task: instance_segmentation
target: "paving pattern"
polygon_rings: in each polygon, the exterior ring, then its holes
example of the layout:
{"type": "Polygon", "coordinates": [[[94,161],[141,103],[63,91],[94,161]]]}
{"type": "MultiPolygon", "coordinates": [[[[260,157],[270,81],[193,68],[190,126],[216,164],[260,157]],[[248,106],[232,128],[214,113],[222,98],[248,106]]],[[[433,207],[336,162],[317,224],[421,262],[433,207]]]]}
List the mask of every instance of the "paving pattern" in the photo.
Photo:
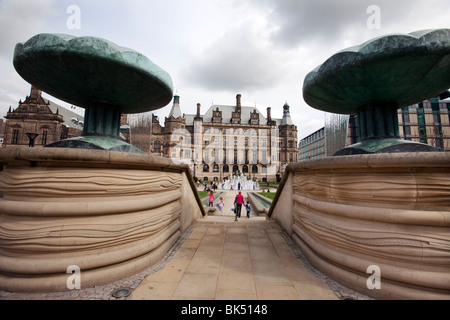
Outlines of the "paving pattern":
{"type": "Polygon", "coordinates": [[[164,269],[146,278],[133,292],[129,299],[177,299],[258,300],[339,299],[328,286],[306,270],[282,236],[276,223],[268,221],[258,221],[243,223],[226,222],[221,219],[211,218],[204,222],[198,222],[193,231],[164,269]]]}

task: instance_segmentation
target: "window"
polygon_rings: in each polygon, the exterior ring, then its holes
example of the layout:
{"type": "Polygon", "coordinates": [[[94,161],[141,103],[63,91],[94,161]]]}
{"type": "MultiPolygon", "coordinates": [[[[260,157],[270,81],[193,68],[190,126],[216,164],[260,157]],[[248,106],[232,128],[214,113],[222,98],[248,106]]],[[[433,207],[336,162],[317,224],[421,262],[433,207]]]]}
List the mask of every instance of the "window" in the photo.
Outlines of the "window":
{"type": "Polygon", "coordinates": [[[223,171],[224,173],[228,173],[229,171],[229,166],[228,165],[224,165],[223,167],[223,171]]]}
{"type": "Polygon", "coordinates": [[[159,141],[155,141],[154,144],[154,152],[159,153],[161,152],[161,142],[159,141]]]}
{"type": "Polygon", "coordinates": [[[233,167],[233,173],[235,173],[239,171],[239,167],[236,165],[234,166],[233,167]]]}
{"type": "Polygon", "coordinates": [[[249,169],[248,170],[248,166],[244,165],[242,169],[243,174],[244,173],[248,173],[249,169]]]}
{"type": "Polygon", "coordinates": [[[258,167],[255,165],[253,165],[252,168],[252,173],[258,173],[258,167]]]}
{"type": "Polygon", "coordinates": [[[219,167],[217,164],[213,166],[213,172],[219,172],[219,167]]]}
{"type": "Polygon", "coordinates": [[[262,139],[262,147],[267,147],[267,139],[262,139]]]}
{"type": "Polygon", "coordinates": [[[203,167],[203,172],[209,172],[209,167],[206,163],[203,167]]]}
{"type": "Polygon", "coordinates": [[[15,129],[17,130],[13,130],[13,134],[11,144],[15,145],[18,144],[19,136],[19,130],[15,129]]]}
{"type": "Polygon", "coordinates": [[[47,140],[48,132],[47,130],[43,130],[42,138],[41,143],[43,145],[47,145],[47,140]]]}
{"type": "Polygon", "coordinates": [[[419,107],[417,110],[418,121],[419,129],[420,142],[423,143],[427,144],[427,138],[426,129],[425,116],[423,107],[419,107]]]}
{"type": "Polygon", "coordinates": [[[268,163],[267,155],[267,151],[266,150],[262,150],[264,151],[261,151],[261,162],[264,163],[268,163]]]}

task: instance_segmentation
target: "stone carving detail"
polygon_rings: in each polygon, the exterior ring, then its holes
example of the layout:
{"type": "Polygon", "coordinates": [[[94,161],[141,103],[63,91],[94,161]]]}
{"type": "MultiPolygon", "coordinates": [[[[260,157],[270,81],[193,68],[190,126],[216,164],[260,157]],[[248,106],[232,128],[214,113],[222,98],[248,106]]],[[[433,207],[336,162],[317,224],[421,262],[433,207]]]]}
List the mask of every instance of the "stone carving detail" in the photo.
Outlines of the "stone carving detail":
{"type": "MultiPolygon", "coordinates": [[[[85,163],[80,163],[69,171],[57,166],[22,166],[19,159],[17,165],[5,152],[3,161],[10,162],[0,175],[0,190],[4,195],[0,200],[0,290],[15,291],[66,291],[67,268],[73,264],[80,268],[83,288],[112,282],[139,272],[158,261],[180,237],[187,212],[182,205],[186,182],[182,176],[183,168],[169,172],[139,168],[139,164],[146,165],[146,157],[135,156],[137,160],[130,157],[120,157],[103,168],[90,167],[89,155],[99,156],[95,151],[83,150],[85,163]],[[131,168],[124,168],[125,162],[120,166],[120,159],[124,159],[131,168]]],[[[47,153],[59,153],[59,149],[46,149],[47,153]]],[[[72,159],[74,152],[67,152],[66,160],[72,159]]],[[[36,150],[29,148],[29,154],[36,157],[36,150]]],[[[104,153],[102,158],[107,159],[112,155],[104,153]]],[[[164,160],[159,166],[169,166],[164,160]]],[[[158,164],[156,157],[151,165],[158,164]]]]}
{"type": "MultiPolygon", "coordinates": [[[[292,237],[315,266],[330,277],[351,288],[376,298],[413,299],[450,299],[450,156],[444,153],[418,153],[414,154],[381,155],[345,156],[341,159],[330,158],[319,161],[306,161],[288,167],[291,176],[293,197],[292,237]],[[366,284],[368,277],[367,268],[372,265],[380,266],[381,273],[381,290],[370,290],[366,284]]],[[[275,207],[272,215],[280,220],[280,210],[275,207]]]]}

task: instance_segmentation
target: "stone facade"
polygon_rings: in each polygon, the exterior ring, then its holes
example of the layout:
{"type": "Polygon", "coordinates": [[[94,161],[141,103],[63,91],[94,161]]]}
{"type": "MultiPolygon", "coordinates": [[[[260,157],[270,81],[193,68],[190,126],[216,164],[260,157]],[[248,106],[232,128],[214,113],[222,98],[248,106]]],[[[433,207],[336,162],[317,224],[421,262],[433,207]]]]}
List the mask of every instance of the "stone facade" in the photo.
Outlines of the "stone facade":
{"type": "Polygon", "coordinates": [[[48,100],[42,99],[42,91],[32,85],[30,95],[26,97],[25,101],[19,101],[19,105],[15,110],[10,109],[5,117],[6,119],[3,143],[3,147],[21,147],[27,146],[41,147],[65,139],[79,136],[82,134],[83,118],[75,113],[61,107],[48,100]]]}
{"type": "MultiPolygon", "coordinates": [[[[234,173],[243,174],[257,181],[279,181],[285,168],[289,164],[297,161],[298,148],[297,143],[297,127],[292,122],[289,105],[286,103],[283,107],[284,114],[282,119],[276,119],[271,117],[271,108],[267,109],[267,116],[263,116],[256,107],[241,106],[241,94],[237,94],[235,106],[213,105],[203,114],[201,114],[201,105],[197,104],[197,114],[182,114],[180,106],[180,96],[175,96],[172,108],[169,116],[165,118],[163,127],[156,115],[152,118],[150,139],[148,131],[143,135],[141,150],[147,151],[151,145],[151,154],[179,160],[189,165],[195,177],[201,180],[220,181],[234,173]]],[[[132,138],[134,146],[137,138],[135,133],[132,138]]]]}

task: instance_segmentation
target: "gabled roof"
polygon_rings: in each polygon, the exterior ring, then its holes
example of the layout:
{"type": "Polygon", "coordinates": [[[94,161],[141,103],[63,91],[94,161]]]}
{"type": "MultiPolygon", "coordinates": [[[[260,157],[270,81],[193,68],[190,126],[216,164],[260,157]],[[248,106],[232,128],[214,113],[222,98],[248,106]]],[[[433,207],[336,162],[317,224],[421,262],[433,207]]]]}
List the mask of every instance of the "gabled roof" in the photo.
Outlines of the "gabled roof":
{"type": "MultiPolygon", "coordinates": [[[[222,112],[222,123],[231,123],[232,113],[236,111],[236,106],[216,105],[212,105],[202,117],[204,123],[212,123],[213,113],[217,109],[222,112]]],[[[251,107],[241,106],[241,124],[249,124],[251,119],[250,115],[256,110],[257,114],[259,114],[259,121],[260,125],[267,124],[267,118],[255,107],[251,107]]],[[[193,125],[194,119],[197,115],[189,114],[185,114],[186,125],[193,125]]],[[[277,126],[281,124],[282,120],[272,118],[272,121],[276,121],[277,126]]]]}

